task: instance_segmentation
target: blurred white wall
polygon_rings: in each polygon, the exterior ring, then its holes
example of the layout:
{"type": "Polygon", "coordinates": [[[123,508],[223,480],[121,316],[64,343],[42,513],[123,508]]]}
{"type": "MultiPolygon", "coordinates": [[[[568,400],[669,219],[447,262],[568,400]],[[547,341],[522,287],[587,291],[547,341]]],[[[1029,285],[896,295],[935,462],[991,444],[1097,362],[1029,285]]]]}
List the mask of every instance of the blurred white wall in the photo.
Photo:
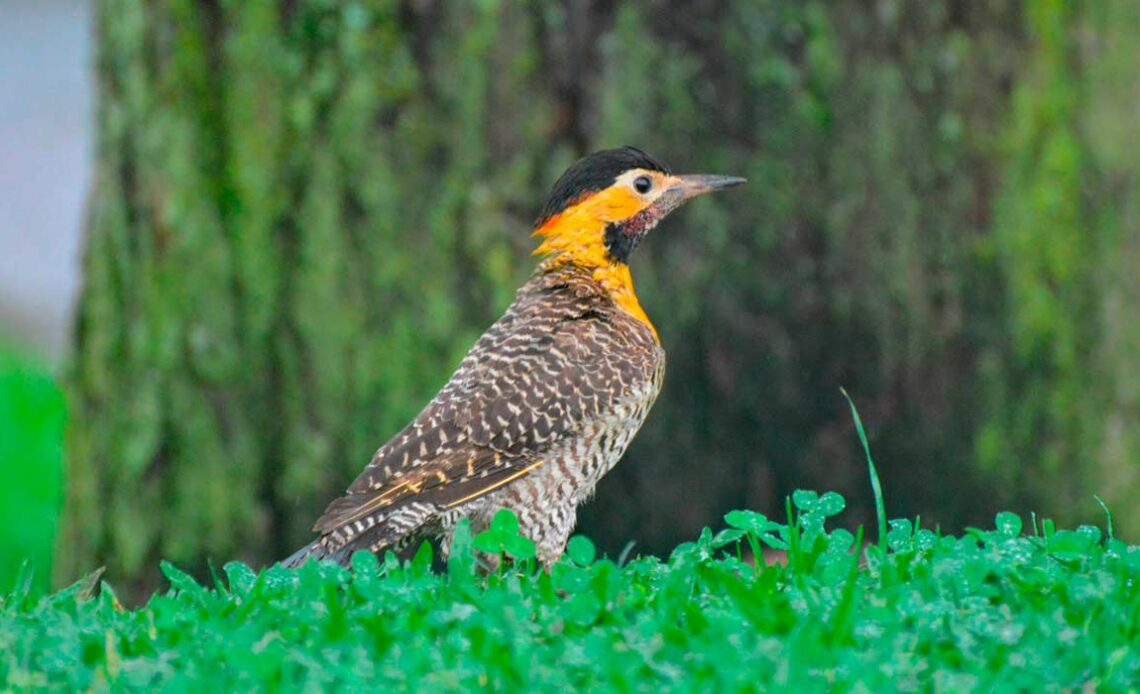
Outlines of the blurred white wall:
{"type": "Polygon", "coordinates": [[[82,0],[0,0],[0,339],[24,343],[55,362],[64,354],[73,300],[79,284],[79,256],[83,213],[90,175],[92,116],[91,27],[89,2],[82,0]]]}

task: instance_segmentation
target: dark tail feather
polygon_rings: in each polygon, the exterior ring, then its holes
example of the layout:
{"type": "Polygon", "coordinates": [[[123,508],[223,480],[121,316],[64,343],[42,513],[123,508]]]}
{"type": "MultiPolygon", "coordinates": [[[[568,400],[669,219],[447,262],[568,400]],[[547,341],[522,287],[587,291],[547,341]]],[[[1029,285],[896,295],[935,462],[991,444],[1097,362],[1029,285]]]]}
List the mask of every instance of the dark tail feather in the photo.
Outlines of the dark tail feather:
{"type": "MultiPolygon", "coordinates": [[[[377,553],[386,549],[401,550],[417,539],[440,530],[436,506],[428,504],[414,504],[369,520],[374,522],[361,532],[359,528],[353,528],[353,532],[346,532],[343,525],[325,525],[324,518],[315,527],[322,535],[281,562],[286,567],[297,568],[310,559],[333,561],[344,566],[350,566],[353,552],[360,550],[367,550],[377,553]]],[[[338,508],[338,503],[334,501],[325,517],[338,508]]]]}
{"type": "Polygon", "coordinates": [[[344,565],[350,557],[347,548],[332,550],[318,538],[279,563],[288,568],[296,568],[302,566],[308,559],[332,561],[344,565]]]}

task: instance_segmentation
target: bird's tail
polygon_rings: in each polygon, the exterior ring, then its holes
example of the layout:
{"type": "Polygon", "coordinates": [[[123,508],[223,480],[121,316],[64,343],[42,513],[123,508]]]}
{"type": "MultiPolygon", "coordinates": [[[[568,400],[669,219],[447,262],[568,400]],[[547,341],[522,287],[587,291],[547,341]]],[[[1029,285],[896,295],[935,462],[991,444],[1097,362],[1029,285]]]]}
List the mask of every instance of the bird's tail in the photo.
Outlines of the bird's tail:
{"type": "MultiPolygon", "coordinates": [[[[294,568],[300,566],[310,558],[335,562],[348,567],[351,563],[351,555],[358,550],[368,550],[376,553],[389,548],[399,552],[417,540],[440,531],[438,507],[432,504],[415,503],[404,506],[393,512],[387,512],[364,518],[368,525],[362,530],[357,527],[363,523],[355,523],[350,532],[345,530],[346,523],[325,522],[324,516],[318,523],[316,528],[322,535],[281,562],[284,566],[294,568]]],[[[337,508],[337,501],[329,509],[337,508]]]]}
{"type": "Polygon", "coordinates": [[[296,568],[302,566],[308,559],[333,561],[343,565],[347,563],[350,553],[347,548],[331,549],[322,539],[318,538],[280,562],[284,566],[288,568],[296,568]]]}

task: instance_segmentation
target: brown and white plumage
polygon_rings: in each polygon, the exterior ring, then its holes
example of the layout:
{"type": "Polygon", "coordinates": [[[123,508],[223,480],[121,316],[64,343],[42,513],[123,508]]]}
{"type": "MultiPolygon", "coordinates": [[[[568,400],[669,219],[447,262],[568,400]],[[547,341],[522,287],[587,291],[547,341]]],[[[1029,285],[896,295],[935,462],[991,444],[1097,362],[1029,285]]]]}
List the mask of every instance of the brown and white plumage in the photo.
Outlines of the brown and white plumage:
{"type": "Polygon", "coordinates": [[[556,183],[535,233],[545,239],[539,251],[546,256],[535,275],[520,288],[512,305],[476,342],[445,386],[413,421],[381,448],[343,496],[333,501],[313,528],[321,536],[284,562],[296,566],[311,556],[346,562],[353,550],[397,548],[424,536],[442,536],[445,553],[450,543],[450,532],[458,518],[469,517],[476,532],[484,527],[498,508],[509,508],[519,516],[521,530],[536,542],[539,559],[548,564],[560,556],[576,520],[576,510],[622,455],[661,389],[665,358],[655,330],[637,303],[626,263],[629,252],[652,226],[691,195],[741,180],[670,176],[665,168],[638,150],[626,148],[596,153],[578,162],[556,183]],[[658,189],[643,195],[638,177],[651,180],[658,189]]]}

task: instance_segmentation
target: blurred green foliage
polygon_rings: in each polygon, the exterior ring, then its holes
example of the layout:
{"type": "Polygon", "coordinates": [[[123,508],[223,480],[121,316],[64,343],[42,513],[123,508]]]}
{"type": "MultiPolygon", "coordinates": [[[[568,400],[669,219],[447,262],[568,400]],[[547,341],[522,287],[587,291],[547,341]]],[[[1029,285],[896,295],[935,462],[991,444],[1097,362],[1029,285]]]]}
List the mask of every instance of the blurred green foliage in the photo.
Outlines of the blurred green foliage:
{"type": "Polygon", "coordinates": [[[972,529],[960,536],[941,535],[908,520],[893,520],[883,546],[865,546],[847,530],[825,527],[844,507],[843,496],[799,490],[786,504],[793,517],[783,524],[751,511],[733,511],[724,518],[728,527],[679,545],[665,561],[651,556],[621,563],[597,557],[594,545],[582,535],[572,538],[567,556],[547,571],[535,568],[532,545],[509,513],[473,539],[463,523],[445,573],[432,571],[432,548],[425,544],[409,562],[357,552],[352,569],[313,561],[295,571],[277,566],[258,571],[233,561],[204,585],[170,563],[162,567],[171,587],[137,609],[123,609],[107,582],[93,598],[96,576],[42,599],[27,589],[0,595],[0,687],[31,689],[142,691],[200,689],[205,683],[224,690],[327,690],[331,689],[604,691],[911,690],[979,691],[1130,690],[1140,677],[1140,652],[1134,646],[1140,623],[1140,549],[1089,525],[1070,530],[1000,512],[989,529],[972,529]],[[476,547],[514,557],[513,563],[489,574],[477,570],[476,547]],[[752,561],[762,550],[780,552],[787,562],[752,561]]]}
{"type": "MultiPolygon", "coordinates": [[[[996,205],[992,235],[983,250],[1003,273],[1007,317],[1002,336],[982,349],[980,391],[986,415],[977,431],[976,460],[1024,503],[1047,498],[1059,507],[1086,508],[1093,493],[1105,493],[1120,506],[1134,509],[1140,483],[1140,323],[1136,319],[1136,300],[1140,298],[1140,225],[1140,159],[1120,156],[1120,148],[1140,141],[1136,72],[1126,88],[1117,74],[1123,65],[1140,66],[1140,51],[1126,39],[1140,31],[1140,8],[1128,3],[1091,4],[1085,12],[1072,3],[1053,1],[1030,4],[1026,18],[1032,39],[1024,76],[1014,91],[1010,124],[1003,144],[1005,183],[996,205]],[[1131,93],[1132,103],[1122,106],[1117,88],[1131,93]],[[1083,44],[1078,39],[1083,33],[1096,38],[1083,44]],[[1106,145],[1105,137],[1119,138],[1116,145],[1106,145]]],[[[1130,512],[1124,527],[1136,533],[1140,520],[1130,512]]]]}
{"type": "Polygon", "coordinates": [[[52,558],[61,502],[62,456],[65,415],[64,398],[48,370],[8,345],[0,344],[0,591],[10,590],[27,561],[32,586],[44,589],[50,585],[52,558]]]}
{"type": "Polygon", "coordinates": [[[634,538],[644,550],[664,552],[732,507],[771,508],[798,486],[838,488],[851,502],[853,520],[869,521],[872,509],[839,386],[861,402],[896,511],[956,528],[981,523],[1001,507],[1042,508],[1070,523],[1093,514],[1092,492],[1105,494],[1126,534],[1140,529],[1132,500],[1140,493],[1140,324],[1133,315],[1140,292],[1140,167],[1125,146],[1136,141],[1137,10],[1125,0],[1074,5],[1056,0],[1000,0],[985,3],[724,1],[603,3],[316,0],[242,2],[99,0],[98,160],[74,360],[66,380],[74,417],[68,440],[68,501],[57,570],[67,580],[105,562],[114,574],[152,585],[159,557],[204,566],[206,556],[268,562],[306,540],[309,525],[378,447],[429,399],[479,332],[495,319],[530,270],[530,222],[555,176],[586,149],[638,144],[679,169],[747,176],[747,193],[700,201],[658,229],[633,261],[642,303],[657,323],[670,359],[665,389],[642,434],[582,515],[582,526],[612,553],[634,538]]]}

